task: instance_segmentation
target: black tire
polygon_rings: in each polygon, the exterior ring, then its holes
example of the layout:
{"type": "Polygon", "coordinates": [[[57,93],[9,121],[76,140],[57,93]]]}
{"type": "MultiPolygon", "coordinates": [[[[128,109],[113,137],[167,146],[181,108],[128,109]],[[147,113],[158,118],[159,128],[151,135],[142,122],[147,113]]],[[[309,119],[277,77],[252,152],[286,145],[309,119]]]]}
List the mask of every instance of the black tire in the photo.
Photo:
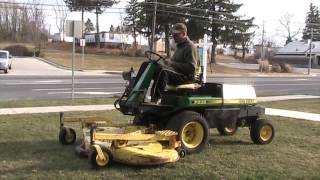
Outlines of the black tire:
{"type": "Polygon", "coordinates": [[[255,120],[252,125],[250,131],[250,136],[253,142],[260,145],[268,144],[273,140],[275,133],[274,128],[270,121],[264,120],[255,120]]]}
{"type": "Polygon", "coordinates": [[[172,130],[178,132],[178,140],[181,141],[182,149],[183,149],[188,153],[196,153],[200,152],[204,150],[208,143],[209,137],[209,127],[204,117],[198,113],[190,111],[183,111],[176,115],[171,118],[167,124],[166,129],[172,130]]]}
{"type": "Polygon", "coordinates": [[[109,166],[112,163],[113,159],[111,152],[107,149],[106,148],[102,148],[102,150],[104,154],[107,159],[107,161],[102,161],[98,159],[98,153],[96,149],[96,148],[93,147],[89,154],[89,160],[91,165],[93,169],[98,169],[109,166]]]}
{"type": "Polygon", "coordinates": [[[217,129],[220,135],[226,136],[230,136],[234,135],[237,131],[238,127],[237,126],[233,127],[224,127],[218,126],[217,129]]]}
{"type": "Polygon", "coordinates": [[[67,145],[74,144],[76,140],[76,133],[74,129],[70,128],[63,127],[60,131],[59,134],[59,142],[64,145],[67,145]]]}

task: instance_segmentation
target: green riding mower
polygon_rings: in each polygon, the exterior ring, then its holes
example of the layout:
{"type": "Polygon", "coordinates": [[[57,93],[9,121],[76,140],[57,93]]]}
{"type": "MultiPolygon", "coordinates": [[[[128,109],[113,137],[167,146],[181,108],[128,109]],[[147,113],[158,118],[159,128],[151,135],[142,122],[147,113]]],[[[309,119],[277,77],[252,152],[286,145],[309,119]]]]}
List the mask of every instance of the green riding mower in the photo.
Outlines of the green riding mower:
{"type": "Polygon", "coordinates": [[[252,141],[256,144],[267,144],[271,142],[275,134],[273,125],[268,121],[261,118],[265,112],[264,108],[257,106],[255,89],[251,86],[247,85],[238,85],[203,82],[200,73],[200,80],[176,86],[167,85],[165,92],[161,93],[161,103],[156,103],[150,102],[146,96],[156,69],[160,60],[165,58],[154,52],[149,51],[145,53],[150,63],[139,78],[135,80],[133,70],[123,74],[124,79],[129,81],[125,91],[121,97],[114,102],[115,108],[124,114],[134,116],[133,123],[148,126],[155,126],[160,130],[172,130],[178,133],[178,140],[182,142],[182,147],[189,153],[200,152],[207,146],[209,138],[209,132],[210,128],[216,128],[221,135],[232,135],[236,132],[238,127],[248,127],[252,141]]]}

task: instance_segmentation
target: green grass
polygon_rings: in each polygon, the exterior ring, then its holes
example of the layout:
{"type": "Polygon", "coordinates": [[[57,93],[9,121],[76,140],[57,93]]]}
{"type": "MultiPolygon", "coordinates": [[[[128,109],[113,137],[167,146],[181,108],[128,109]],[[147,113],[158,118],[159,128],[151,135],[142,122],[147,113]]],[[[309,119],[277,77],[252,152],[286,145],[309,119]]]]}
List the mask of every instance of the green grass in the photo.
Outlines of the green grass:
{"type": "MultiPolygon", "coordinates": [[[[138,70],[143,61],[148,60],[144,57],[133,57],[123,56],[109,55],[105,55],[85,54],[85,60],[83,66],[81,60],[81,54],[76,52],[75,57],[76,61],[75,62],[75,69],[94,70],[102,70],[123,71],[127,71],[132,67],[136,70],[138,70]]],[[[48,49],[44,49],[43,51],[45,55],[44,59],[63,66],[67,67],[71,67],[71,63],[72,55],[70,52],[65,51],[48,49]]],[[[215,73],[222,74],[238,74],[259,73],[255,70],[235,69],[219,65],[215,65],[208,69],[208,73],[217,74],[215,73]],[[212,72],[210,71],[212,67],[212,72]]],[[[218,62],[224,62],[224,58],[229,60],[227,62],[231,61],[232,58],[227,56],[217,56],[218,62]]]]}
{"type": "Polygon", "coordinates": [[[267,102],[263,102],[259,103],[259,104],[269,108],[287,109],[290,110],[307,112],[314,113],[320,113],[320,99],[304,99],[300,100],[291,100],[285,101],[267,102]]]}
{"type": "Polygon", "coordinates": [[[29,107],[34,107],[53,106],[72,105],[92,105],[97,104],[95,105],[108,104],[113,104],[115,100],[115,98],[105,98],[101,97],[103,98],[81,98],[72,100],[70,99],[64,99],[44,100],[27,100],[7,101],[0,101],[0,108],[10,108],[29,107]]]}
{"type": "MultiPolygon", "coordinates": [[[[121,179],[240,179],[316,179],[320,177],[320,153],[319,149],[320,145],[320,138],[319,123],[285,118],[269,118],[272,120],[276,130],[276,135],[274,140],[271,144],[263,146],[253,144],[250,139],[249,132],[247,128],[240,129],[235,136],[229,137],[222,137],[218,135],[216,130],[212,130],[210,137],[210,147],[200,154],[196,154],[190,155],[175,164],[170,164],[162,166],[148,167],[134,167],[115,163],[111,167],[97,171],[91,169],[88,160],[79,158],[74,153],[73,146],[63,146],[59,144],[57,138],[59,129],[58,120],[58,113],[50,114],[0,116],[0,179],[121,179]]],[[[118,111],[105,111],[103,112],[77,113],[68,113],[68,116],[99,115],[109,117],[113,122],[122,123],[127,123],[131,117],[121,115],[118,111]]]]}

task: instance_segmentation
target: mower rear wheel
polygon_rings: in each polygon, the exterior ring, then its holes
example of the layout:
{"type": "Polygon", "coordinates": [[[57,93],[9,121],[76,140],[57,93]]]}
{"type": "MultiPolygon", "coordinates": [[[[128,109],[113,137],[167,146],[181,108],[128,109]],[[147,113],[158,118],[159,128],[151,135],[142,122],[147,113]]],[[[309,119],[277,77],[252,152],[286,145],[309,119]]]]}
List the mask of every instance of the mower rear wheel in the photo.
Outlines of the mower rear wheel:
{"type": "Polygon", "coordinates": [[[274,128],[270,121],[264,120],[257,120],[253,122],[253,123],[250,130],[250,134],[252,141],[256,144],[261,144],[259,145],[268,144],[273,140],[275,133],[274,128]]]}
{"type": "Polygon", "coordinates": [[[74,144],[76,140],[76,133],[74,129],[70,128],[63,127],[60,131],[59,134],[59,142],[64,145],[67,145],[74,144]]]}
{"type": "Polygon", "coordinates": [[[169,129],[178,132],[178,140],[180,140],[182,145],[182,148],[188,153],[195,153],[200,152],[205,148],[208,143],[209,133],[209,127],[204,117],[198,113],[197,112],[189,111],[184,111],[172,117],[167,124],[166,129],[169,129]]]}
{"type": "Polygon", "coordinates": [[[112,157],[110,151],[109,151],[104,148],[102,149],[105,159],[103,160],[99,158],[97,150],[94,147],[90,152],[88,158],[89,156],[90,165],[91,163],[92,168],[97,169],[101,168],[106,167],[112,162],[112,157]]]}
{"type": "Polygon", "coordinates": [[[220,135],[227,136],[231,136],[235,134],[236,133],[238,128],[236,127],[238,126],[232,127],[219,127],[218,125],[217,129],[220,135]]]}

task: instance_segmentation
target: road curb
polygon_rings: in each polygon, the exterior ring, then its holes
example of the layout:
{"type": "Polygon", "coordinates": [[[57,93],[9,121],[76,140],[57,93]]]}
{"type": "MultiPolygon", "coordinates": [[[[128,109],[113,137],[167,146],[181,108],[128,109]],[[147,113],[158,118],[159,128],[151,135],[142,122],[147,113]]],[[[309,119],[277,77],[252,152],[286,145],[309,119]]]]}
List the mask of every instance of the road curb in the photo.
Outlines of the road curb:
{"type": "MultiPolygon", "coordinates": [[[[44,62],[57,68],[67,70],[73,70],[71,68],[61,65],[58,64],[50,61],[43,58],[37,57],[33,57],[36,59],[44,62]]],[[[74,70],[77,71],[83,71],[81,70],[74,70]]]]}

